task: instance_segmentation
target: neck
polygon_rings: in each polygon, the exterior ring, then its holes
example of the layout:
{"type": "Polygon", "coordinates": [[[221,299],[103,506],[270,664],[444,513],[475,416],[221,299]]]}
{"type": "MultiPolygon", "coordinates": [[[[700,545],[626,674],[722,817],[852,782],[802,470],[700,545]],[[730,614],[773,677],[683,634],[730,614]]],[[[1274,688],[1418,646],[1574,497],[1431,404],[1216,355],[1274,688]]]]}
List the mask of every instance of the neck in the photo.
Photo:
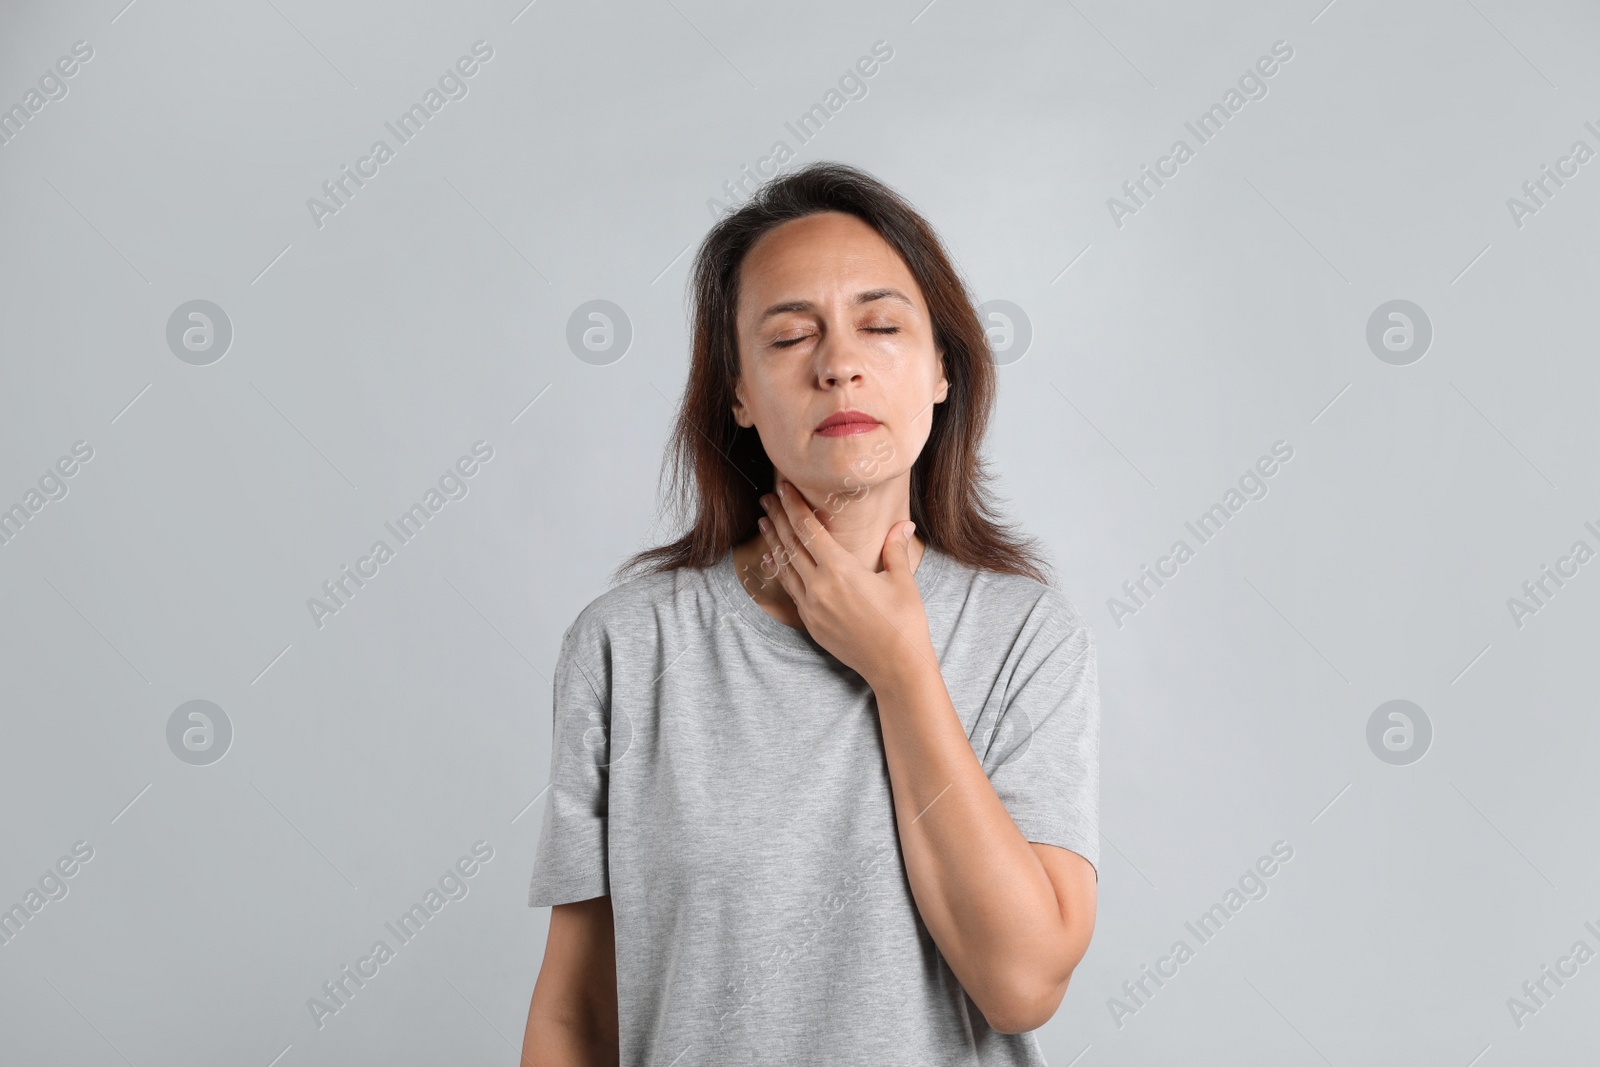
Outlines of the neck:
{"type": "MultiPolygon", "coordinates": [[[[781,472],[777,473],[799,491],[822,525],[836,542],[869,569],[877,573],[883,569],[882,554],[889,531],[896,523],[910,518],[910,470],[873,486],[860,486],[848,491],[832,487],[817,487],[796,483],[781,472]]],[[[910,557],[914,567],[923,552],[923,544],[913,535],[910,557]]]]}
{"type": "MultiPolygon", "coordinates": [[[[887,481],[851,491],[805,486],[792,482],[833,540],[874,573],[883,571],[882,551],[891,526],[910,517],[909,495],[910,471],[887,481]]],[[[733,549],[734,560],[742,585],[760,602],[792,604],[792,599],[771,568],[762,569],[761,556],[769,550],[765,536],[760,534],[733,549]]],[[[907,549],[913,571],[919,566],[927,545],[915,532],[907,549]]]]}

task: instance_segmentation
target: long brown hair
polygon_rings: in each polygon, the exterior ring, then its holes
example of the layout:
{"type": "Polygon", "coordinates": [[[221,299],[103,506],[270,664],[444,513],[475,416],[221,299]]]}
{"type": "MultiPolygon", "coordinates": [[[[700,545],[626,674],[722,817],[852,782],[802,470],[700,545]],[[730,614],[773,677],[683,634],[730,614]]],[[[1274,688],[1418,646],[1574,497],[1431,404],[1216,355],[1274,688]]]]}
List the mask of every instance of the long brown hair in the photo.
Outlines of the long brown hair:
{"type": "Polygon", "coordinates": [[[678,540],[633,554],[617,569],[616,578],[641,568],[650,573],[713,565],[732,547],[758,534],[759,495],[774,489],[774,469],[754,428],[739,427],[733,416],[734,388],[740,374],[736,321],[741,263],[759,237],[784,222],[825,211],[848,212],[872,226],[903,259],[921,290],[931,315],[935,346],[942,349],[949,394],[934,408],[930,434],[910,473],[910,516],[924,542],[979,570],[1022,575],[1047,584],[1048,567],[1039,557],[1034,539],[1017,536],[994,515],[988,472],[979,452],[997,390],[995,365],[971,295],[930,224],[895,190],[857,168],[823,160],[765,182],[748,202],[720,218],[701,242],[692,269],[692,351],[689,375],[662,468],[671,467],[670,496],[680,524],[695,501],[693,521],[678,540]]]}

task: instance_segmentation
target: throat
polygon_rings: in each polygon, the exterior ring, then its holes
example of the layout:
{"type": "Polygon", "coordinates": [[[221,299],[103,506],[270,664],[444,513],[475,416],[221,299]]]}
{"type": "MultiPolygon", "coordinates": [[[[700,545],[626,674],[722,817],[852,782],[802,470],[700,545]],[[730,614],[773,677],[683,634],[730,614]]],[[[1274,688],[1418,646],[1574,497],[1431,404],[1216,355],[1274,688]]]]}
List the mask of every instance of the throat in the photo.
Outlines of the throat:
{"type": "MultiPolygon", "coordinates": [[[[731,549],[737,581],[754,602],[775,619],[795,629],[804,630],[805,626],[794,602],[778,576],[762,565],[761,558],[768,549],[765,538],[759,534],[754,538],[731,549]]],[[[908,552],[913,573],[917,571],[926,555],[926,544],[914,534],[908,552]]]]}
{"type": "Polygon", "coordinates": [[[792,599],[775,573],[769,579],[770,568],[763,569],[761,557],[767,550],[764,537],[758,537],[732,549],[734,567],[739,584],[758,606],[778,621],[794,629],[805,630],[804,624],[792,599]]]}

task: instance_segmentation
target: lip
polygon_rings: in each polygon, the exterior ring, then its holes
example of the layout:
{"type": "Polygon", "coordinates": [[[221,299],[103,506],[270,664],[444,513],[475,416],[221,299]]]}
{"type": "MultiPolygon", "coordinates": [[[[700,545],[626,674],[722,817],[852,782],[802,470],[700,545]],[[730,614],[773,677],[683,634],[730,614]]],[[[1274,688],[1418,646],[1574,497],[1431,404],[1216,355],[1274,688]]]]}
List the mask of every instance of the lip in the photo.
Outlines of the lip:
{"type": "Polygon", "coordinates": [[[868,414],[852,409],[846,409],[830,415],[817,426],[815,432],[822,436],[836,437],[870,432],[883,424],[868,414]]]}

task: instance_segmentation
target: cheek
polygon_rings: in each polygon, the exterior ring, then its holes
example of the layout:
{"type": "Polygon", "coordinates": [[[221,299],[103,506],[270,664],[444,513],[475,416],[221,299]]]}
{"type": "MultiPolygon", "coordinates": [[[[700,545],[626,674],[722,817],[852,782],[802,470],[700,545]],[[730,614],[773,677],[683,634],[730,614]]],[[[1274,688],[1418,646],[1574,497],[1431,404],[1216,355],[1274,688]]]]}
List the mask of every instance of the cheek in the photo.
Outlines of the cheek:
{"type": "Polygon", "coordinates": [[[808,433],[812,427],[806,422],[812,401],[811,380],[802,368],[774,368],[761,373],[749,380],[746,392],[747,407],[772,438],[791,438],[808,433]]]}
{"type": "Polygon", "coordinates": [[[898,387],[899,394],[903,399],[902,423],[909,429],[920,435],[926,435],[931,429],[936,397],[939,393],[940,372],[936,364],[931,366],[924,364],[916,367],[904,376],[898,387]]]}
{"type": "Polygon", "coordinates": [[[792,405],[785,403],[781,395],[774,395],[769,383],[750,383],[745,399],[747,413],[754,422],[754,430],[768,458],[781,467],[792,464],[797,439],[805,428],[798,426],[792,405]]]}
{"type": "Polygon", "coordinates": [[[905,412],[897,426],[891,430],[887,438],[873,449],[874,466],[879,474],[899,475],[912,467],[925,445],[931,432],[931,405],[928,410],[918,412],[917,407],[905,412]]]}

